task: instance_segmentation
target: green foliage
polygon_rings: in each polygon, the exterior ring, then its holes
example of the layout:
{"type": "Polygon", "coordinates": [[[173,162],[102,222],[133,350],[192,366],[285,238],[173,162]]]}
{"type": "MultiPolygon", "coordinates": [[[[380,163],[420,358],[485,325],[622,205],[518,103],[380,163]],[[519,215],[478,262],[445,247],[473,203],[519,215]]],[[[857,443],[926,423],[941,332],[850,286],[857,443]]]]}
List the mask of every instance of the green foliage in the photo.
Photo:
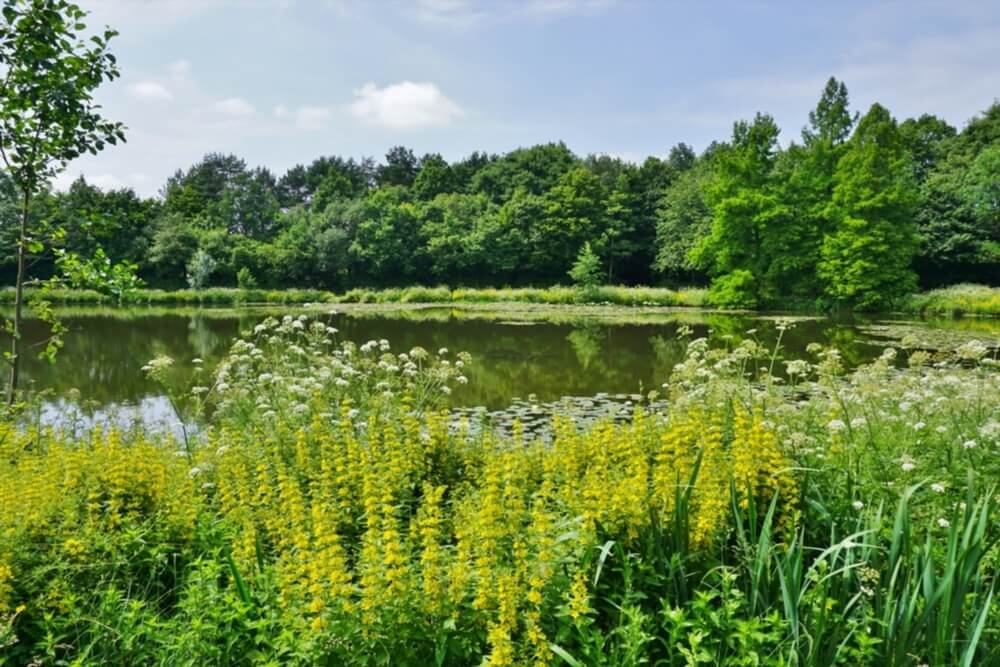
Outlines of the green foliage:
{"type": "Polygon", "coordinates": [[[921,204],[915,214],[923,242],[916,266],[925,285],[939,285],[957,281],[993,282],[1000,273],[1000,257],[996,251],[1000,238],[1000,208],[996,203],[996,184],[1000,177],[1000,167],[996,158],[1000,137],[1000,103],[994,102],[982,116],[975,118],[958,135],[941,130],[909,150],[919,162],[921,204]]]}
{"type": "Polygon", "coordinates": [[[781,296],[782,277],[773,274],[784,245],[784,233],[792,212],[782,198],[776,170],[778,128],[770,116],[758,114],[753,123],[739,122],[734,125],[732,144],[718,151],[715,160],[714,178],[708,187],[708,198],[713,214],[711,233],[692,250],[693,261],[713,274],[727,283],[721,288],[727,295],[727,299],[745,302],[772,301],[781,296]],[[752,289],[754,293],[738,294],[734,291],[743,288],[752,289]],[[726,276],[737,272],[739,277],[728,281],[726,276]]]}
{"type": "Polygon", "coordinates": [[[576,285],[587,289],[591,289],[601,284],[603,275],[603,271],[600,259],[591,247],[590,243],[586,242],[582,247],[572,267],[568,273],[576,285]]]}
{"type": "Polygon", "coordinates": [[[681,175],[672,186],[667,189],[660,203],[657,220],[655,245],[657,249],[655,267],[657,271],[674,279],[688,279],[699,274],[692,260],[692,251],[701,239],[709,235],[712,225],[712,213],[707,204],[705,194],[711,172],[708,160],[702,160],[681,175]]]}
{"type": "Polygon", "coordinates": [[[187,268],[187,278],[190,287],[195,290],[200,290],[207,286],[208,281],[215,269],[217,264],[215,259],[205,250],[199,249],[192,258],[187,268]]]}
{"type": "Polygon", "coordinates": [[[896,123],[884,108],[876,104],[860,121],[843,157],[838,162],[829,214],[834,226],[823,241],[820,263],[817,268],[827,296],[839,304],[866,309],[890,306],[916,290],[916,276],[910,267],[918,247],[917,228],[913,221],[918,195],[914,181],[909,157],[903,148],[896,123]]]}
{"type": "MultiPolygon", "coordinates": [[[[764,306],[882,308],[899,302],[915,286],[905,266],[915,270],[924,286],[960,281],[992,283],[1000,273],[1000,224],[996,189],[1000,135],[996,104],[959,132],[928,114],[900,124],[891,150],[900,160],[889,172],[903,174],[903,156],[919,196],[908,186],[878,204],[864,201],[863,187],[888,193],[878,168],[858,158],[859,128],[844,83],[830,78],[798,141],[781,148],[774,119],[765,114],[737,123],[728,143],[713,142],[699,155],[682,143],[671,149],[666,159],[651,157],[637,165],[608,155],[575,156],[562,142],[520,148],[501,156],[478,153],[450,163],[434,152],[419,157],[405,145],[392,148],[382,162],[325,156],[276,176],[233,155],[212,153],[168,179],[160,200],[139,198],[129,190],[103,192],[79,180],[64,193],[40,192],[29,206],[30,219],[45,223],[44,236],[59,234],[65,250],[87,258],[101,245],[113,263],[133,262],[146,282],[169,289],[185,285],[187,269],[197,249],[206,250],[216,261],[212,284],[235,286],[244,267],[266,288],[293,286],[330,291],[442,283],[469,285],[552,285],[565,280],[585,242],[600,259],[606,284],[713,284],[718,303],[764,306]],[[890,220],[915,220],[921,243],[914,252],[911,223],[893,236],[890,220]],[[880,274],[869,279],[867,267],[878,264],[880,274]]],[[[0,227],[0,272],[14,278],[9,256],[16,253],[15,224],[0,227]]],[[[22,209],[11,180],[0,181],[0,218],[13,221],[22,209]]],[[[34,257],[35,274],[42,278],[57,271],[51,258],[34,257]]]]}
{"type": "Polygon", "coordinates": [[[237,286],[243,290],[252,290],[258,287],[257,281],[253,274],[248,267],[244,266],[239,269],[237,273],[237,286]]]}
{"type": "Polygon", "coordinates": [[[64,252],[57,253],[57,265],[69,286],[75,289],[92,290],[110,295],[119,302],[124,301],[145,284],[136,274],[137,265],[126,262],[112,263],[99,246],[90,259],[84,261],[77,255],[64,252]]]}
{"type": "MultiPolygon", "coordinates": [[[[705,339],[683,340],[689,354],[665,379],[666,414],[636,413],[630,423],[603,422],[583,430],[558,419],[552,443],[453,426],[443,407],[448,390],[466,382],[467,356],[395,351],[386,340],[354,344],[320,321],[288,316],[265,321],[234,343],[226,360],[191,395],[214,405],[207,425],[185,450],[139,431],[91,433],[78,438],[0,424],[0,655],[11,664],[37,663],[439,665],[561,663],[573,665],[882,666],[996,664],[1000,617],[994,603],[998,543],[996,490],[988,484],[998,471],[1000,380],[996,359],[982,343],[968,343],[951,355],[888,349],[880,359],[845,376],[837,349],[820,347],[780,384],[767,368],[783,353],[746,338],[734,348],[711,349],[705,339]]],[[[174,362],[161,356],[146,367],[151,376],[165,381],[174,362]]]]}
{"type": "Polygon", "coordinates": [[[86,153],[94,154],[125,139],[123,124],[104,119],[94,99],[94,91],[103,83],[119,77],[116,60],[108,49],[109,42],[117,33],[109,28],[96,35],[86,35],[85,12],[67,0],[4,0],[0,12],[0,68],[4,72],[0,93],[0,154],[5,171],[19,192],[20,205],[14,316],[10,328],[12,347],[5,359],[10,363],[11,372],[7,390],[7,403],[13,404],[19,380],[22,292],[27,276],[29,255],[40,255],[45,245],[36,225],[30,225],[30,202],[44,184],[63,170],[69,161],[86,153]]]}
{"type": "Polygon", "coordinates": [[[713,281],[708,294],[708,300],[712,305],[723,308],[742,308],[751,309],[756,308],[760,305],[758,280],[749,270],[741,269],[736,269],[719,277],[713,281]]]}

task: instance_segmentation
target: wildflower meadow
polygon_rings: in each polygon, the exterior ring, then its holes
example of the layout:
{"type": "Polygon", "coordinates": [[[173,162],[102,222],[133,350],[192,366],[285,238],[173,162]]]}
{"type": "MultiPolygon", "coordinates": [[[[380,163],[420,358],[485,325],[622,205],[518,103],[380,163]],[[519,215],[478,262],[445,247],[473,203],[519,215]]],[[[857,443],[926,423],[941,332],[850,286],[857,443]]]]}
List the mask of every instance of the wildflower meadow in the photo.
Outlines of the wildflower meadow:
{"type": "MultiPolygon", "coordinates": [[[[345,342],[330,325],[304,317],[266,320],[234,343],[227,359],[188,394],[175,396],[178,414],[198,423],[183,439],[132,430],[77,434],[6,424],[0,446],[0,664],[327,665],[987,665],[1000,663],[1000,620],[993,603],[997,557],[996,460],[1000,437],[1000,377],[995,352],[975,341],[943,356],[927,353],[912,340],[848,374],[836,349],[815,345],[810,359],[783,359],[780,347],[764,348],[751,337],[723,349],[686,337],[687,355],[657,391],[670,407],[656,412],[638,407],[628,423],[602,422],[585,430],[557,415],[550,441],[496,435],[488,426],[452,417],[443,404],[450,387],[469,381],[466,354],[393,349],[389,341],[345,342]]],[[[162,378],[176,361],[160,357],[145,367],[150,376],[162,378]]]]}

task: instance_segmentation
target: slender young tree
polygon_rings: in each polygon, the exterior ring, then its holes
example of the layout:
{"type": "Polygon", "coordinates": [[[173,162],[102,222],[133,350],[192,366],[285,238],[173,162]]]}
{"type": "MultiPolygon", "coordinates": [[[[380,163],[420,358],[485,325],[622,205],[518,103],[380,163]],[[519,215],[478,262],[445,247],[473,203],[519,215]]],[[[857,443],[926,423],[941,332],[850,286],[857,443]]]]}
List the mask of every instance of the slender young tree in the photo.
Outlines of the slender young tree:
{"type": "Polygon", "coordinates": [[[62,0],[3,0],[0,23],[0,156],[19,193],[20,204],[14,318],[9,327],[12,337],[7,402],[13,404],[18,386],[21,350],[20,340],[28,253],[42,250],[29,221],[31,199],[71,160],[85,153],[96,154],[108,144],[124,141],[124,125],[103,118],[93,98],[94,91],[103,83],[119,76],[115,58],[108,49],[108,43],[117,33],[107,27],[101,34],[88,36],[83,21],[87,14],[75,4],[62,0]]]}

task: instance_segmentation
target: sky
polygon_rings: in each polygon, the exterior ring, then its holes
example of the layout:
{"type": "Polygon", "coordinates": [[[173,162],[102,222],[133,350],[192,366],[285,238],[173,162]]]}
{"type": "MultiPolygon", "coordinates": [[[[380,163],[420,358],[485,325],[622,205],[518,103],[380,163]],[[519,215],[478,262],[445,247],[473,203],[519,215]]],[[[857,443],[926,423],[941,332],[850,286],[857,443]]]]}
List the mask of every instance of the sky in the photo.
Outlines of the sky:
{"type": "Polygon", "coordinates": [[[323,155],[379,158],[396,144],[458,160],[476,150],[500,153],[541,142],[564,141],[576,154],[603,153],[634,161],[665,154],[680,141],[699,150],[730,135],[733,122],[763,111],[776,117],[785,144],[798,138],[828,76],[846,82],[854,109],[863,111],[877,100],[899,119],[932,112],[959,128],[1000,96],[1000,0],[899,1],[596,0],[76,0],[91,13],[87,23],[119,30],[111,46],[119,61],[122,76],[96,94],[107,117],[127,124],[127,143],[74,161],[55,184],[62,188],[81,174],[101,188],[131,187],[143,195],[156,195],[168,176],[211,152],[234,153],[277,174],[323,155]]]}

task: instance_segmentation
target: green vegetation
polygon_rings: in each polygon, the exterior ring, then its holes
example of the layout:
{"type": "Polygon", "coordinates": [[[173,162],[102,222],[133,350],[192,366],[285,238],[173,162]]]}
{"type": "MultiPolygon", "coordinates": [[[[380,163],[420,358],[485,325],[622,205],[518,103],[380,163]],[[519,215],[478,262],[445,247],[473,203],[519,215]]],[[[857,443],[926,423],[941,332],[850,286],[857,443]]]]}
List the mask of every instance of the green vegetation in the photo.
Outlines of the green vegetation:
{"type": "Polygon", "coordinates": [[[963,284],[945,288],[933,290],[911,297],[907,305],[907,310],[924,315],[936,315],[959,316],[966,315],[996,317],[1000,316],[1000,288],[992,288],[981,285],[963,284]]]}
{"type": "MultiPolygon", "coordinates": [[[[300,289],[269,290],[254,288],[213,288],[177,290],[132,288],[120,293],[81,289],[48,289],[38,294],[54,304],[65,305],[204,305],[221,306],[277,304],[460,304],[489,304],[602,305],[704,308],[710,306],[709,291],[703,288],[686,288],[678,289],[603,285],[594,287],[558,286],[543,288],[451,288],[446,286],[375,289],[355,288],[342,293],[300,289]]],[[[921,315],[1000,317],[1000,288],[967,284],[932,290],[911,296],[901,302],[900,310],[921,315]]],[[[14,290],[0,290],[0,304],[13,304],[14,290]]],[[[717,295],[717,300],[732,306],[753,307],[753,303],[732,302],[717,295]]],[[[27,301],[31,301],[37,292],[27,289],[27,301]]],[[[723,294],[724,284],[715,287],[716,295],[723,294]]],[[[789,308],[801,307],[801,303],[790,303],[789,308]]]]}
{"type": "MultiPolygon", "coordinates": [[[[0,442],[0,657],[8,664],[82,664],[609,665],[986,665],[1000,661],[1000,614],[994,604],[998,526],[994,487],[1000,443],[1000,364],[982,343],[972,340],[946,356],[888,348],[876,362],[845,375],[837,349],[815,346],[809,359],[787,359],[749,339],[725,350],[682,337],[688,353],[661,388],[670,410],[582,430],[557,417],[552,443],[511,441],[483,429],[453,428],[441,405],[451,389],[465,383],[466,355],[392,350],[388,341],[341,343],[335,330],[304,317],[266,320],[236,342],[214,374],[202,371],[190,393],[172,397],[177,411],[207,426],[182,443],[137,432],[96,431],[78,438],[6,424],[0,442]],[[788,382],[774,381],[776,363],[785,366],[788,382]]],[[[176,362],[159,356],[145,367],[150,378],[166,382],[176,362]]]]}
{"type": "MultiPolygon", "coordinates": [[[[3,220],[10,256],[16,258],[14,316],[10,323],[11,349],[3,358],[11,366],[6,398],[8,405],[15,401],[22,355],[21,340],[23,288],[28,278],[29,255],[36,255],[63,236],[65,228],[48,226],[32,214],[32,207],[48,182],[77,156],[97,152],[124,139],[124,125],[104,119],[92,95],[102,83],[119,77],[116,59],[108,50],[108,43],[117,33],[109,28],[95,35],[84,34],[84,11],[68,1],[4,0],[0,20],[0,69],[3,79],[0,89],[0,155],[4,168],[4,192],[10,196],[3,208],[11,220],[3,220]]],[[[54,335],[58,336],[58,325],[53,323],[54,335]]]]}
{"type": "MultiPolygon", "coordinates": [[[[709,290],[702,288],[685,288],[679,289],[601,285],[595,287],[557,286],[545,288],[485,288],[413,287],[380,289],[356,288],[341,293],[301,289],[268,290],[256,288],[210,288],[178,290],[163,290],[132,287],[122,292],[108,292],[106,280],[102,290],[48,288],[44,292],[26,291],[28,303],[38,296],[58,305],[204,305],[218,306],[284,304],[485,304],[601,305],[703,308],[710,307],[709,290]]],[[[1000,317],[1000,288],[967,284],[932,290],[911,296],[901,302],[900,310],[921,315],[1000,317]]],[[[723,284],[715,287],[716,301],[734,307],[752,307],[757,304],[722,298],[725,288],[723,284]]],[[[0,290],[0,304],[14,304],[14,289],[0,290]]],[[[803,303],[786,304],[791,309],[801,308],[803,303]]],[[[737,275],[729,281],[738,282],[737,275]]]]}
{"type": "MultiPolygon", "coordinates": [[[[141,198],[130,190],[101,191],[80,179],[64,192],[40,192],[31,205],[30,218],[63,230],[62,249],[89,258],[101,247],[113,264],[135,265],[142,280],[156,288],[316,289],[329,292],[400,289],[407,285],[548,286],[567,282],[577,259],[587,258],[587,282],[624,285],[707,286],[712,305],[763,308],[789,307],[867,310],[902,307],[909,293],[962,280],[996,285],[1000,271],[1000,217],[994,183],[1000,182],[1000,104],[995,103],[960,131],[929,115],[898,122],[878,103],[861,116],[850,110],[845,84],[830,80],[799,139],[781,147],[778,125],[766,114],[735,123],[732,135],[697,154],[683,143],[638,165],[606,156],[577,156],[561,142],[520,148],[503,155],[476,154],[450,163],[434,153],[420,157],[402,146],[391,149],[383,161],[322,157],[277,176],[264,168],[251,168],[238,156],[213,154],[168,179],[159,198],[141,198]]],[[[13,280],[16,243],[0,234],[0,274],[13,280]]],[[[0,218],[14,220],[16,199],[8,177],[0,178],[0,218]]],[[[58,273],[53,254],[32,254],[35,277],[58,273]]]]}
{"type": "MultiPolygon", "coordinates": [[[[339,303],[534,303],[556,305],[566,305],[595,303],[634,306],[699,307],[706,305],[706,290],[698,288],[672,289],[664,288],[605,286],[587,288],[557,286],[546,288],[473,288],[417,287],[374,289],[356,288],[340,294],[318,290],[291,289],[277,290],[226,288],[211,288],[180,290],[132,289],[120,297],[102,291],[71,289],[49,289],[44,292],[45,299],[57,304],[132,304],[169,305],[202,304],[207,305],[339,303]]],[[[13,303],[13,290],[0,290],[0,303],[13,303]]],[[[28,290],[28,300],[34,294],[28,290]]]]}

